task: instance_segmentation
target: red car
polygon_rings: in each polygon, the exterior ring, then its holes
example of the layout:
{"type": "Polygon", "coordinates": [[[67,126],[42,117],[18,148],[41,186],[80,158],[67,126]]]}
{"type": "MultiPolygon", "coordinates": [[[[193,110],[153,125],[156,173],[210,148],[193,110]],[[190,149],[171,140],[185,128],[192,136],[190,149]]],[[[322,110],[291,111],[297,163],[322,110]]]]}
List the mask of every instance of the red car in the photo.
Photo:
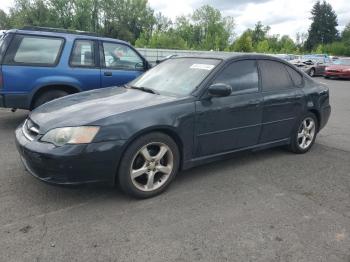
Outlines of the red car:
{"type": "Polygon", "coordinates": [[[327,78],[346,78],[350,79],[350,58],[348,59],[342,58],[335,61],[334,60],[334,64],[325,68],[324,77],[327,78]]]}

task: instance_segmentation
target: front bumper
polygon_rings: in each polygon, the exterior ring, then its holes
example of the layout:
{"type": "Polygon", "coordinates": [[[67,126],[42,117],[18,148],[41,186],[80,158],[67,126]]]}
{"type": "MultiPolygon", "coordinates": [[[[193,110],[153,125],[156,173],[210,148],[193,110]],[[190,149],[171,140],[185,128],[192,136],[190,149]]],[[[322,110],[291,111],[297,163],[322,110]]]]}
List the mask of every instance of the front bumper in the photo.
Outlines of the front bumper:
{"type": "Polygon", "coordinates": [[[80,184],[98,182],[102,182],[110,184],[114,184],[119,161],[125,140],[111,141],[81,145],[66,145],[61,147],[57,147],[51,144],[28,140],[23,134],[21,126],[15,131],[16,137],[16,145],[21,157],[23,163],[27,171],[34,176],[39,179],[49,183],[66,185],[71,184],[80,184]]]}

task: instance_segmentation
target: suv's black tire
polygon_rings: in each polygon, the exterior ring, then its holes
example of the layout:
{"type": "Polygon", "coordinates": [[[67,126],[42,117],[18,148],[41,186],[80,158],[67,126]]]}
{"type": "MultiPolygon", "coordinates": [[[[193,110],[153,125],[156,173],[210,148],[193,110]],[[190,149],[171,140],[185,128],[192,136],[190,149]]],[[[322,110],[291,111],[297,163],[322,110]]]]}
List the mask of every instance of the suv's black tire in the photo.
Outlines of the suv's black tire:
{"type": "MultiPolygon", "coordinates": [[[[309,151],[313,145],[316,139],[318,130],[318,126],[319,124],[316,116],[312,112],[308,112],[300,118],[292,132],[291,139],[289,147],[290,151],[291,151],[297,154],[301,154],[305,153],[309,151]],[[311,120],[313,121],[314,125],[312,139],[308,138],[308,140],[307,145],[304,149],[301,144],[304,138],[299,136],[303,130],[304,128],[304,121],[309,121],[310,124],[311,120]]],[[[312,130],[310,130],[311,134],[312,130]]],[[[304,135],[307,136],[307,134],[304,135]]]]}
{"type": "Polygon", "coordinates": [[[69,95],[69,93],[63,90],[51,90],[43,93],[36,98],[34,102],[32,110],[46,103],[55,99],[69,95]]]}
{"type": "Polygon", "coordinates": [[[121,159],[117,176],[120,188],[127,194],[136,198],[149,198],[157,195],[163,192],[167,188],[178,172],[180,160],[180,155],[178,147],[172,138],[165,134],[159,132],[155,132],[144,135],[138,138],[129,145],[121,159]],[[166,167],[170,166],[173,167],[169,170],[168,175],[158,170],[158,167],[164,167],[163,163],[166,163],[166,167]],[[145,168],[145,172],[133,179],[131,174],[133,170],[140,170],[145,168]],[[147,151],[153,159],[152,161],[147,161],[143,154],[140,151],[146,147],[147,151]],[[156,156],[160,155],[157,146],[159,146],[159,151],[163,146],[167,150],[163,157],[156,161],[156,156]],[[153,172],[154,176],[154,185],[148,189],[147,186],[150,179],[150,172],[153,172]],[[153,169],[150,167],[153,162],[153,169]],[[135,180],[140,179],[140,182],[135,180]]]}

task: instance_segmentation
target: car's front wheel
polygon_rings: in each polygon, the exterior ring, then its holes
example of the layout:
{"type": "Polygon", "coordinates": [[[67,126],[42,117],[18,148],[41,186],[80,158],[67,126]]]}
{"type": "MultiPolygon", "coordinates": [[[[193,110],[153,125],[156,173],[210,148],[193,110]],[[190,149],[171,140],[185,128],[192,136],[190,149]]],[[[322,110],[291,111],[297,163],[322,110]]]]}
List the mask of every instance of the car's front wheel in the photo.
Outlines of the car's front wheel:
{"type": "Polygon", "coordinates": [[[292,152],[300,154],[305,153],[310,150],[310,149],[314,143],[317,135],[318,126],[318,122],[316,117],[313,113],[309,112],[301,118],[301,120],[296,127],[293,132],[291,139],[290,148],[292,152]]]}
{"type": "Polygon", "coordinates": [[[127,194],[137,198],[148,198],[159,194],[165,190],[178,172],[180,159],[178,147],[172,138],[162,133],[155,132],[142,136],[137,139],[127,148],[121,161],[118,175],[120,188],[127,194]]]}

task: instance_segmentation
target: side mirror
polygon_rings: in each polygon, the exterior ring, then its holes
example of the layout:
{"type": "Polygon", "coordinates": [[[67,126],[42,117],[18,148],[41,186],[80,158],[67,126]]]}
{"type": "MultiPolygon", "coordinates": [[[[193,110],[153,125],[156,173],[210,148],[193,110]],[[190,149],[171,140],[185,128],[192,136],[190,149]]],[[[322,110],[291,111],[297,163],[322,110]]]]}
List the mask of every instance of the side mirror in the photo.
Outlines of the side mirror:
{"type": "Polygon", "coordinates": [[[138,70],[144,70],[145,68],[146,67],[144,62],[140,62],[136,64],[135,65],[135,69],[138,70]]]}
{"type": "Polygon", "coordinates": [[[218,83],[211,85],[208,90],[209,95],[215,97],[222,97],[229,96],[232,92],[232,90],[231,86],[228,85],[223,83],[218,83]]]}

